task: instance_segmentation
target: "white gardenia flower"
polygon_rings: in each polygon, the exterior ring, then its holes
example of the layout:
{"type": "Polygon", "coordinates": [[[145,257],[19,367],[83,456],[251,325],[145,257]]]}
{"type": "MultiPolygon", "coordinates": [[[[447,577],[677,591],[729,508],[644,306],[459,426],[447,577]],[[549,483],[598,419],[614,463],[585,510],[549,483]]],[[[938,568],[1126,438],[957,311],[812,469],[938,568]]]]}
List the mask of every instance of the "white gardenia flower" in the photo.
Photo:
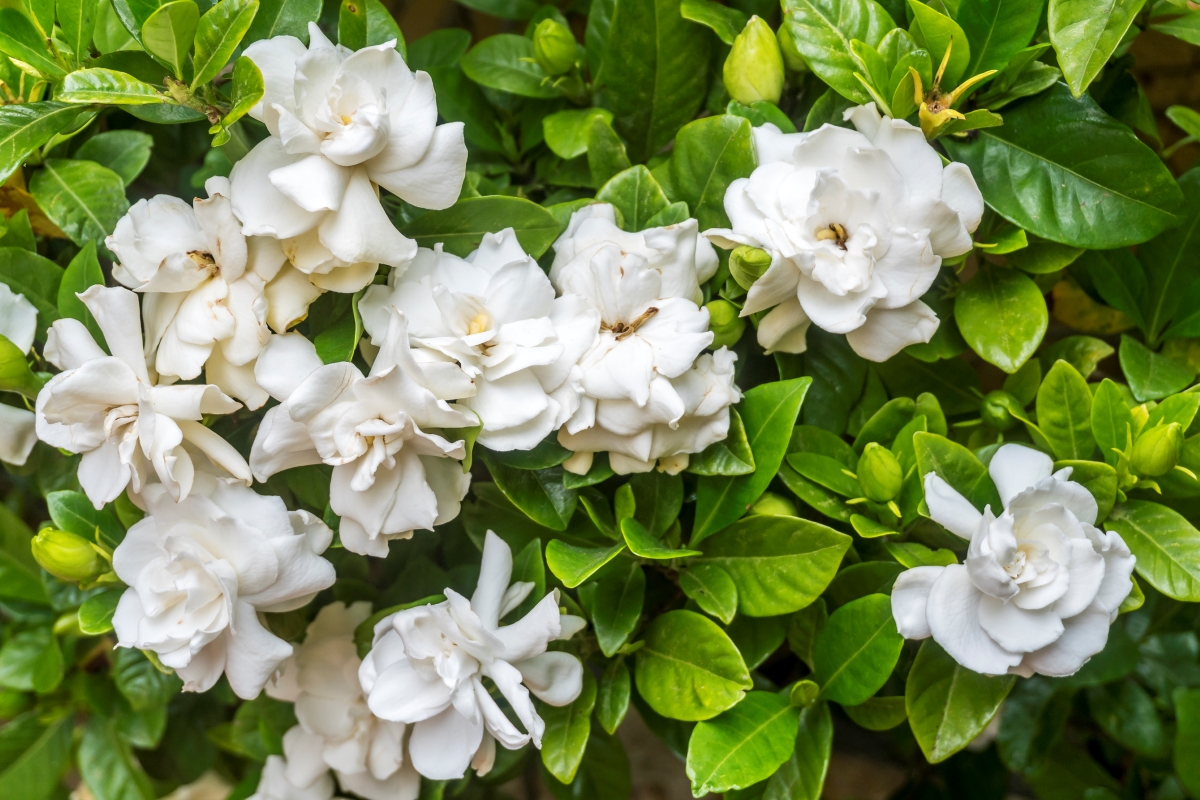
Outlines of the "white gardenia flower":
{"type": "Polygon", "coordinates": [[[36,403],[38,437],[49,444],[82,455],[77,479],[97,509],[116,498],[128,485],[134,494],[142,491],[153,473],[175,501],[188,496],[196,471],[188,447],[193,447],[229,474],[250,486],[253,477],[243,457],[222,437],[202,424],[203,415],[232,413],[241,406],[212,385],[161,385],[145,361],[137,296],[129,290],[95,285],[78,295],[95,318],[112,355],[101,349],[83,324],[73,319],[59,319],[50,329],[44,353],[47,360],[63,371],[43,386],[36,403]]]}
{"type": "MultiPolygon", "coordinates": [[[[256,791],[248,800],[332,800],[335,793],[335,785],[332,777],[327,770],[309,785],[300,787],[289,780],[287,774],[290,761],[286,756],[269,755],[266,759],[256,791]]],[[[287,744],[285,740],[284,747],[287,754],[287,744]]]]}
{"type": "Polygon", "coordinates": [[[396,231],[379,202],[377,187],[383,187],[417,207],[441,210],[455,203],[461,189],[467,156],[462,123],[436,124],[437,112],[433,83],[426,72],[410,72],[392,41],[355,52],[331,42],[310,22],[308,48],[295,37],[281,36],[253,43],[244,52],[262,71],[265,87],[264,99],[248,113],[266,124],[271,134],[235,165],[231,175],[233,207],[247,234],[279,238],[291,263],[322,289],[352,293],[370,284],[379,263],[400,267],[415,255],[417,244],[396,231]]]}
{"type": "MultiPolygon", "coordinates": [[[[0,460],[17,466],[24,465],[37,439],[35,414],[26,408],[0,403],[0,460]]],[[[13,292],[7,284],[0,283],[0,334],[6,338],[23,353],[28,353],[33,344],[37,327],[37,310],[22,294],[13,292]]]]}
{"type": "Polygon", "coordinates": [[[185,691],[208,691],[224,672],[233,691],[244,700],[256,697],[272,674],[292,652],[292,646],[265,629],[257,616],[261,612],[283,612],[300,608],[335,581],[334,567],[320,556],[332,541],[332,531],[319,519],[303,511],[288,511],[279,497],[261,495],[238,482],[198,472],[196,491],[177,503],[160,483],[147,487],[140,497],[149,513],[132,527],[113,555],[114,571],[129,587],[122,596],[112,622],[121,646],[153,651],[184,680],[185,691]]]}
{"type": "Polygon", "coordinates": [[[925,475],[925,498],[932,518],[958,536],[970,540],[966,563],[940,567],[917,567],[900,574],[892,593],[893,611],[900,633],[907,638],[933,637],[961,665],[983,674],[1070,676],[1106,645],[1109,627],[1132,588],[1131,576],[1135,559],[1118,533],[1095,528],[1098,509],[1095,499],[1082,485],[1069,481],[1071,467],[1052,474],[1053,462],[1047,454],[1011,443],[996,451],[988,469],[1006,509],[996,518],[988,507],[983,514],[933,472],[925,475]]]}
{"type": "Polygon", "coordinates": [[[520,748],[531,740],[538,749],[545,726],[530,697],[530,692],[552,706],[565,706],[581,694],[583,665],[575,655],[546,649],[550,641],[568,638],[587,625],[582,618],[560,614],[557,589],[547,594],[526,616],[513,624],[501,626],[499,620],[522,603],[534,586],[528,582],[510,583],[513,556],[508,545],[491,531],[486,533],[479,583],[470,600],[447,587],[445,602],[404,610],[383,619],[376,625],[374,643],[358,672],[369,707],[377,717],[412,724],[408,753],[416,770],[428,779],[441,780],[461,778],[469,765],[484,775],[493,765],[496,739],[508,750],[520,748]],[[525,731],[518,728],[501,709],[481,680],[487,676],[511,707],[525,731]]]}
{"type": "Polygon", "coordinates": [[[699,281],[711,276],[708,266],[698,266],[695,220],[638,234],[626,234],[613,224],[611,206],[595,204],[575,213],[565,235],[555,244],[556,258],[550,275],[560,293],[578,295],[599,313],[600,323],[594,343],[580,360],[584,396],[577,411],[558,432],[559,443],[578,454],[563,465],[572,472],[583,473],[589,469],[593,452],[608,451],[610,464],[617,473],[645,472],[656,466],[676,474],[687,466],[688,456],[727,436],[730,406],[741,398],[733,382],[735,354],[723,347],[714,354],[700,355],[712,341],[708,311],[693,301],[700,293],[699,281]],[[665,248],[650,250],[629,238],[644,235],[647,242],[658,241],[665,248]],[[673,241],[676,251],[664,249],[673,241]]]}
{"type": "Polygon", "coordinates": [[[758,324],[758,342],[769,351],[803,353],[809,323],[834,333],[844,333],[857,354],[874,361],[884,361],[908,345],[928,341],[940,323],[931,309],[919,300],[936,278],[943,259],[967,253],[983,212],[983,200],[969,169],[962,163],[943,164],[920,130],[905,121],[880,116],[873,103],[845,111],[857,132],[827,124],[810,133],[783,134],[770,123],[753,130],[758,166],[750,177],[732,181],[723,200],[733,228],[705,231],[716,244],[729,248],[744,244],[763,249],[773,257],[770,268],[749,290],[741,316],[770,309],[758,324]]]}
{"type": "Polygon", "coordinates": [[[426,371],[412,356],[404,317],[393,308],[386,337],[367,377],[348,361],[323,365],[312,343],[296,332],[272,337],[256,363],[257,382],[282,404],[267,411],[252,447],[250,466],[260,482],[283,469],[323,462],[333,466],[329,503],[340,519],[340,540],[347,549],[357,553],[386,557],[390,539],[409,537],[414,529],[429,529],[456,517],[471,480],[460,463],[465,454],[464,442],[445,439],[439,429],[475,426],[474,414],[450,406],[445,399],[454,397],[460,382],[439,386],[437,371],[426,371]]]}
{"type": "Polygon", "coordinates": [[[112,272],[117,281],[145,296],[146,356],[160,376],[192,380],[204,369],[208,380],[256,410],[268,397],[253,381],[253,362],[269,336],[265,287],[276,277],[285,260],[278,242],[268,237],[245,237],[231,208],[229,180],[215,176],[205,183],[208,199],[196,198],[191,205],[176,197],[161,195],[135,203],[105,242],[119,259],[112,272]]]}
{"type": "Polygon", "coordinates": [[[571,295],[556,298],[552,283],[534,259],[523,250],[511,228],[485,235],[479,248],[465,259],[443,252],[439,244],[433,250],[422,248],[406,269],[392,269],[387,285],[370,286],[358,305],[373,344],[382,344],[389,325],[389,307],[396,306],[408,321],[410,338],[426,371],[437,369],[462,380],[460,404],[475,411],[483,427],[477,441],[492,450],[530,450],[565,422],[579,407],[581,372],[576,363],[595,338],[600,316],[579,297],[571,295]]]}

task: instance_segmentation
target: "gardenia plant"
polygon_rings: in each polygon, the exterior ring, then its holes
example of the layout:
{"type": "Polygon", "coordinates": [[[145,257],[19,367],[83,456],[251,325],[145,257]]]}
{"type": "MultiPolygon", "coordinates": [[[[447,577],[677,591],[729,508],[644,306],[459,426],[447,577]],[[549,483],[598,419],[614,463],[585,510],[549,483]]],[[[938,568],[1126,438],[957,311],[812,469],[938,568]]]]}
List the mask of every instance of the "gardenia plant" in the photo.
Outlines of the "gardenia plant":
{"type": "Polygon", "coordinates": [[[637,764],[655,764],[664,793],[760,800],[850,796],[1161,800],[1200,797],[1200,262],[1200,170],[1186,171],[1200,135],[1196,110],[1162,103],[1194,70],[1143,87],[1176,39],[1194,44],[1200,13],[1184,2],[1086,4],[1067,0],[779,0],[604,0],[591,3],[436,0],[407,4],[404,19],[472,19],[409,41],[385,2],[59,0],[0,6],[0,800],[483,800],[513,796],[624,800],[647,793],[637,764]]]}

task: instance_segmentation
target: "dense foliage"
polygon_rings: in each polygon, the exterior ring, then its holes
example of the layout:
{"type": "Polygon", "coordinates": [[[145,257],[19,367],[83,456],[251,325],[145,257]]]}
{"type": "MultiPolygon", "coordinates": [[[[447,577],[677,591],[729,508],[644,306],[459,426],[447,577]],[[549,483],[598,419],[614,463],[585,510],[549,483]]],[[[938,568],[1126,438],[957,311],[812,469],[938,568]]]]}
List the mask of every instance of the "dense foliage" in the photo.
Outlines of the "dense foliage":
{"type": "Polygon", "coordinates": [[[1129,47],[1148,28],[1200,47],[1200,10],[1188,0],[625,0],[459,0],[510,30],[481,40],[453,27],[408,42],[381,0],[13,0],[0,7],[0,693],[0,796],[6,800],[186,800],[497,798],[516,776],[564,798],[619,800],[631,794],[629,758],[616,732],[632,709],[677,757],[697,797],[819,799],[839,733],[911,767],[902,797],[1002,798],[1012,789],[1048,800],[1200,798],[1200,311],[1200,169],[1176,177],[1163,160],[1200,139],[1200,114],[1176,105],[1166,115],[1187,137],[1165,150],[1129,47]]]}

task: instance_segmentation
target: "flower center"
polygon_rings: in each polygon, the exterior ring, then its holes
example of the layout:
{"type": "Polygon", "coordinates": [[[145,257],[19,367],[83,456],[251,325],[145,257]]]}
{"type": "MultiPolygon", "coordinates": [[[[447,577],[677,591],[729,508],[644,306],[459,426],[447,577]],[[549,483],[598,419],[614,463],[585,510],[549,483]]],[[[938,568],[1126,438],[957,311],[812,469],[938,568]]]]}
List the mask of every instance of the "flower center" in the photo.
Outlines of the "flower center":
{"type": "Polygon", "coordinates": [[[620,341],[630,336],[638,330],[645,322],[658,313],[659,308],[651,306],[634,320],[628,323],[619,321],[610,326],[603,323],[601,325],[601,331],[607,330],[612,332],[617,340],[620,341]]]}
{"type": "Polygon", "coordinates": [[[1027,560],[1027,554],[1023,548],[1018,550],[1012,562],[1004,567],[1005,571],[1010,577],[1015,578],[1019,576],[1023,571],[1027,560]]]}
{"type": "Polygon", "coordinates": [[[471,320],[468,326],[467,333],[469,335],[478,334],[490,330],[492,323],[490,316],[486,311],[481,311],[471,320]]]}
{"type": "Polygon", "coordinates": [[[351,125],[352,121],[351,116],[347,115],[341,115],[340,119],[343,124],[347,126],[351,125]]]}
{"type": "Polygon", "coordinates": [[[219,273],[219,267],[210,253],[199,251],[190,251],[186,254],[201,269],[206,270],[215,275],[219,273]]]}
{"type": "Polygon", "coordinates": [[[843,225],[839,223],[831,223],[827,226],[819,229],[815,232],[815,236],[818,241],[833,241],[840,249],[845,250],[848,235],[843,225]]]}

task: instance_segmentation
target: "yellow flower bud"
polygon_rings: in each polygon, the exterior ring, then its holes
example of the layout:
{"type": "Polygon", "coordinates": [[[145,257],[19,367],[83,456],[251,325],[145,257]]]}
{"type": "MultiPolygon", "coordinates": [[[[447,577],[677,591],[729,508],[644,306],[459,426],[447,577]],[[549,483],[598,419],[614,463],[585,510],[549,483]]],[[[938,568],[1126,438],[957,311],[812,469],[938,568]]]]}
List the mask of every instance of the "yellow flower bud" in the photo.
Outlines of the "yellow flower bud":
{"type": "Polygon", "coordinates": [[[867,445],[859,460],[857,468],[857,477],[866,497],[876,502],[885,503],[896,497],[901,490],[903,475],[901,467],[893,452],[873,441],[867,445]]]}
{"type": "Polygon", "coordinates": [[[547,18],[537,25],[533,37],[536,62],[551,76],[558,76],[569,72],[575,65],[577,49],[577,43],[571,31],[555,19],[547,18]]]}
{"type": "Polygon", "coordinates": [[[771,255],[762,249],[746,245],[742,245],[733,250],[729,259],[729,267],[730,273],[739,286],[748,290],[767,270],[771,266],[772,259],[771,255]]]}
{"type": "Polygon", "coordinates": [[[723,346],[730,347],[738,341],[743,334],[746,324],[744,319],[739,317],[739,311],[734,305],[723,299],[710,301],[705,306],[710,315],[710,322],[709,329],[714,333],[714,339],[711,346],[714,350],[723,346]]]}
{"type": "Polygon", "coordinates": [[[724,65],[723,76],[725,87],[733,99],[745,105],[760,101],[777,103],[781,97],[784,80],[784,63],[779,44],[770,26],[759,17],[753,16],[736,39],[724,65]]]}
{"type": "Polygon", "coordinates": [[[65,581],[87,582],[95,579],[108,570],[108,565],[88,540],[69,532],[48,528],[40,531],[31,542],[32,553],[36,561],[48,572],[65,581]]]}
{"type": "Polygon", "coordinates": [[[1159,425],[1143,432],[1137,439],[1133,447],[1131,462],[1134,469],[1139,474],[1151,477],[1161,476],[1172,470],[1177,464],[1184,445],[1184,436],[1181,424],[1174,422],[1167,425],[1159,425]]]}

